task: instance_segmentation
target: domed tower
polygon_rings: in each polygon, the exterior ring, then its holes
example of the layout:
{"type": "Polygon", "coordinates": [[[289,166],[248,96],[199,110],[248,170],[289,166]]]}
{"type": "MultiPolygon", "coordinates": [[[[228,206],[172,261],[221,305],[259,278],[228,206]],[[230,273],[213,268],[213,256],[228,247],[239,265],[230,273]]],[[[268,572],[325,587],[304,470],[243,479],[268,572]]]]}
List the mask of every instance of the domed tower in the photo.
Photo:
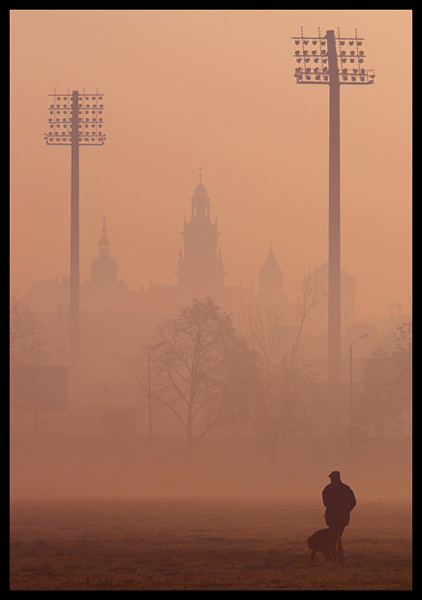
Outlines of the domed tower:
{"type": "Polygon", "coordinates": [[[104,290],[113,290],[117,283],[118,271],[118,266],[115,258],[110,255],[110,243],[107,237],[106,220],[105,216],[103,214],[103,226],[101,230],[102,236],[99,242],[99,249],[98,254],[91,263],[91,281],[93,286],[98,289],[104,290]]]}
{"type": "Polygon", "coordinates": [[[225,273],[221,253],[218,247],[218,238],[219,234],[217,220],[212,224],[210,216],[210,201],[207,191],[202,183],[202,176],[200,172],[200,180],[191,199],[191,219],[188,224],[185,219],[183,234],[184,250],[179,252],[179,261],[176,273],[179,288],[182,293],[201,296],[210,295],[218,295],[224,285],[224,277],[225,273]]]}

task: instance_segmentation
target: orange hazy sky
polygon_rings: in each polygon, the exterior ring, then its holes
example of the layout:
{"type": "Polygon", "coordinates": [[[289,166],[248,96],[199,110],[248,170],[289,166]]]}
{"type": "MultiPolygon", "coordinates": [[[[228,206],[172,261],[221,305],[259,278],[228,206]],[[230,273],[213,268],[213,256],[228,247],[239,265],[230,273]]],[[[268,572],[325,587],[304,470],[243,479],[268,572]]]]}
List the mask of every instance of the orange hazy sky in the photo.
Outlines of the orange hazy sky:
{"type": "Polygon", "coordinates": [[[401,304],[403,312],[408,313],[411,289],[412,35],[412,12],[408,10],[309,11],[303,10],[11,10],[10,15],[10,153],[10,230],[11,286],[27,291],[32,280],[67,277],[70,270],[70,147],[46,146],[48,94],[73,90],[99,91],[105,94],[105,146],[80,148],[80,248],[82,281],[90,276],[91,256],[97,253],[104,208],[112,251],[117,258],[120,274],[133,291],[153,283],[174,285],[184,217],[190,218],[190,199],[198,181],[198,167],[202,167],[202,181],[211,199],[211,219],[217,216],[227,285],[257,286],[257,275],[271,244],[285,278],[285,291],[292,297],[305,269],[323,264],[328,257],[328,85],[296,85],[293,36],[298,36],[302,25],[306,36],[339,28],[343,36],[364,36],[365,66],[376,73],[374,86],[341,86],[342,268],[357,279],[357,312],[360,317],[389,316],[389,302],[401,304]]]}

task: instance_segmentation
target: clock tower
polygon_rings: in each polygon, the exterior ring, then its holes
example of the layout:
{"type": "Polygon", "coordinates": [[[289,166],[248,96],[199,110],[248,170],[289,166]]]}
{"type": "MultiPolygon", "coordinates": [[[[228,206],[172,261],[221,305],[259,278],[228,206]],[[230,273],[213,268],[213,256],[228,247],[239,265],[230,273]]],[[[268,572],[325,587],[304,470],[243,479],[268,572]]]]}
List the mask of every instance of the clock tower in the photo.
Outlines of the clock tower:
{"type": "Polygon", "coordinates": [[[191,218],[190,222],[184,222],[183,234],[184,250],[179,252],[179,258],[178,267],[176,272],[179,291],[183,294],[201,297],[218,295],[223,290],[225,273],[220,249],[218,247],[218,240],[219,234],[217,220],[213,224],[210,217],[210,199],[206,190],[202,183],[202,175],[200,168],[199,183],[191,200],[191,218]]]}

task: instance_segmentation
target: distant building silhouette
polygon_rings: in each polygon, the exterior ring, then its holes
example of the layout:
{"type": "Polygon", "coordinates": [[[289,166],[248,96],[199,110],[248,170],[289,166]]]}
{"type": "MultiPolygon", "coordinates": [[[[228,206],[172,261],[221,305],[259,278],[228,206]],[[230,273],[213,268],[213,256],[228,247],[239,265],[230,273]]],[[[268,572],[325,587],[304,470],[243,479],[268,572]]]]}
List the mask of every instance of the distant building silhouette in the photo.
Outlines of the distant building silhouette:
{"type": "MultiPolygon", "coordinates": [[[[158,284],[151,281],[147,289],[129,290],[128,286],[119,275],[117,259],[111,253],[105,214],[102,219],[101,237],[98,244],[98,253],[91,261],[90,278],[82,282],[80,288],[80,309],[93,313],[107,311],[126,313],[172,313],[177,305],[190,302],[193,297],[213,296],[228,312],[240,310],[257,303],[287,306],[287,298],[283,288],[283,274],[278,264],[271,246],[267,256],[258,274],[258,291],[240,286],[225,286],[224,279],[226,274],[219,245],[219,234],[217,220],[211,221],[210,199],[201,179],[202,175],[191,199],[191,217],[188,223],[185,218],[183,230],[183,248],[180,252],[175,274],[177,279],[175,284],[158,284]]],[[[67,309],[69,305],[69,277],[63,277],[60,284],[57,279],[32,282],[31,289],[24,295],[24,300],[34,312],[47,312],[67,309]]]]}
{"type": "Polygon", "coordinates": [[[223,290],[225,273],[221,253],[218,247],[218,240],[219,234],[217,220],[212,224],[210,214],[210,201],[206,189],[200,181],[191,200],[191,221],[184,223],[183,233],[184,251],[179,253],[179,260],[176,273],[178,287],[183,296],[221,296],[223,290]]]}
{"type": "Polygon", "coordinates": [[[287,303],[287,296],[284,292],[284,277],[274,254],[271,243],[270,249],[264,263],[258,272],[258,291],[260,302],[264,304],[275,304],[281,306],[285,306],[287,303]]]}
{"type": "Polygon", "coordinates": [[[118,272],[118,266],[115,258],[110,255],[110,244],[107,236],[106,219],[104,214],[103,216],[103,226],[101,231],[102,236],[99,242],[99,248],[98,255],[91,261],[91,278],[92,286],[105,292],[109,291],[117,284],[118,272]]]}
{"type": "Polygon", "coordinates": [[[99,242],[98,254],[91,260],[91,282],[86,280],[81,284],[80,291],[80,298],[81,308],[93,312],[106,310],[121,311],[125,302],[125,299],[129,291],[128,286],[122,279],[118,280],[118,275],[119,271],[116,257],[111,255],[110,248],[110,243],[107,237],[106,218],[103,214],[103,226],[101,230],[102,237],[99,242]]]}

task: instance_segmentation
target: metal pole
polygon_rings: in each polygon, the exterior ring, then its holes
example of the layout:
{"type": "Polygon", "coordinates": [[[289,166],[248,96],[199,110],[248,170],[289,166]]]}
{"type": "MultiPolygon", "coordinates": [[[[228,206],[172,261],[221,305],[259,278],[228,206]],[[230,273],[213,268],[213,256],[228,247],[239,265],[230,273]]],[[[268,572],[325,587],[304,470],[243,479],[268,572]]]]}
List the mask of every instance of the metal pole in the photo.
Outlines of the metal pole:
{"type": "Polygon", "coordinates": [[[296,84],[329,84],[329,227],[328,272],[328,396],[334,406],[340,400],[341,384],[341,265],[340,190],[340,85],[363,85],[374,84],[375,71],[366,69],[363,65],[365,54],[362,48],[363,38],[358,37],[356,28],[354,37],[340,37],[340,30],[336,39],[334,30],[328,30],[323,38],[318,27],[318,37],[305,37],[301,27],[301,35],[293,38],[296,48],[294,55],[297,65],[295,72],[296,84]]]}
{"type": "Polygon", "coordinates": [[[328,385],[330,397],[337,398],[340,391],[341,375],[341,242],[340,219],[340,87],[335,36],[334,30],[326,31],[328,63],[330,79],[329,84],[330,95],[329,116],[329,241],[328,264],[328,385]]]}
{"type": "Polygon", "coordinates": [[[76,384],[74,391],[76,392],[79,379],[79,266],[79,105],[79,95],[78,91],[73,91],[72,96],[72,108],[71,123],[72,127],[71,138],[71,244],[70,277],[70,359],[73,375],[73,379],[76,384]]]}
{"type": "Polygon", "coordinates": [[[352,347],[354,342],[353,341],[350,345],[349,350],[349,359],[350,381],[350,401],[349,412],[350,410],[349,416],[350,422],[349,420],[350,430],[352,433],[353,423],[353,356],[352,347]]]}
{"type": "Polygon", "coordinates": [[[152,441],[152,408],[151,385],[151,361],[150,354],[151,350],[149,350],[148,353],[148,407],[149,429],[149,443],[151,449],[152,441]]]}
{"type": "Polygon", "coordinates": [[[156,344],[148,349],[147,359],[148,375],[148,405],[149,427],[149,442],[150,450],[152,447],[153,424],[152,417],[152,403],[151,380],[151,352],[156,349],[160,347],[164,346],[164,341],[156,344]]]}
{"type": "MultiPolygon", "coordinates": [[[[349,408],[350,412],[349,434],[350,438],[350,459],[352,466],[355,458],[354,455],[354,439],[353,416],[353,357],[352,348],[354,341],[350,345],[350,353],[349,357],[350,365],[350,404],[349,408]]],[[[346,437],[347,435],[347,427],[346,429],[346,437]]]]}
{"type": "Polygon", "coordinates": [[[79,320],[80,286],[79,263],[79,145],[103,145],[106,137],[103,131],[103,95],[98,92],[89,94],[84,91],[80,96],[78,91],[74,91],[70,95],[69,90],[63,94],[56,93],[52,94],[53,101],[49,108],[49,132],[44,135],[47,145],[71,145],[71,222],[70,235],[71,239],[70,258],[70,278],[69,343],[71,374],[70,388],[72,396],[77,397],[80,379],[80,324],[79,320]]]}
{"type": "Polygon", "coordinates": [[[354,410],[353,401],[353,354],[352,347],[354,343],[369,336],[370,334],[366,333],[361,336],[350,343],[349,352],[349,358],[350,380],[350,404],[349,411],[350,409],[349,416],[350,421],[349,423],[351,432],[353,432],[353,414],[354,410]]]}

